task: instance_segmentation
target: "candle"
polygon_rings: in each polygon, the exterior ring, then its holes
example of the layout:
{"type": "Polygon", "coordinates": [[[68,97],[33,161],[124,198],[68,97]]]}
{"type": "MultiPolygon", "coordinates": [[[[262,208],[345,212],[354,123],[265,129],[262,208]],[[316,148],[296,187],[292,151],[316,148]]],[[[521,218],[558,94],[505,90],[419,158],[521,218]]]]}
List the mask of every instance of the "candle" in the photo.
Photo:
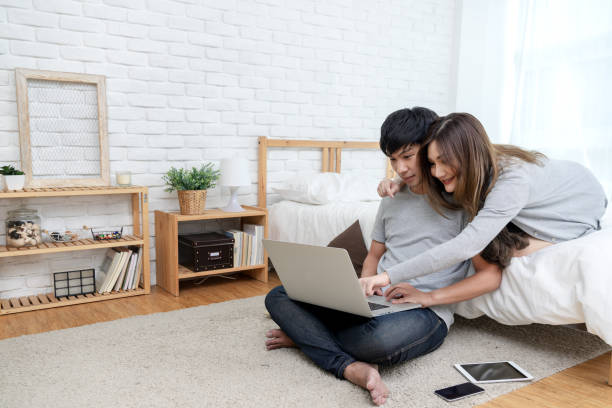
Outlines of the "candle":
{"type": "Polygon", "coordinates": [[[131,172],[129,171],[123,171],[121,172],[117,172],[116,177],[117,184],[120,186],[130,186],[131,184],[131,172]]]}

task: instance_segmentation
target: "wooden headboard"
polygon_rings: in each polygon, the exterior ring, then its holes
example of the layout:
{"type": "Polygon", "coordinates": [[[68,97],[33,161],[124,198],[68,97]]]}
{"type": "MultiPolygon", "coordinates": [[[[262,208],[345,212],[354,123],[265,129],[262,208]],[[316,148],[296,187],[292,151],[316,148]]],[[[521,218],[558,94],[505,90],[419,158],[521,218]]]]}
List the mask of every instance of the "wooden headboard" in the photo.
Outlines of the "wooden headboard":
{"type": "MultiPolygon", "coordinates": [[[[341,169],[341,153],[343,148],[348,149],[379,149],[379,142],[349,141],[335,141],[301,140],[270,139],[264,136],[258,138],[258,207],[266,207],[267,195],[267,152],[269,147],[278,148],[320,148],[322,153],[322,172],[333,172],[340,173],[341,169]]],[[[386,177],[392,177],[393,171],[388,160],[387,162],[386,177]]]]}

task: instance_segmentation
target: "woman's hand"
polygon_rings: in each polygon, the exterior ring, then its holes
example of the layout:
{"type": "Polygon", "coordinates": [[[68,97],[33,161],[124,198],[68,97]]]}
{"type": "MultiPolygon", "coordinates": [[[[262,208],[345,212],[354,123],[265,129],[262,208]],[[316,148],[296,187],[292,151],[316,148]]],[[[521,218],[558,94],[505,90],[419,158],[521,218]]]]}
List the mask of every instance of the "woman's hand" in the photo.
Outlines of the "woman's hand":
{"type": "Polygon", "coordinates": [[[392,179],[385,178],[378,184],[377,192],[379,196],[383,198],[387,196],[392,197],[401,189],[401,183],[397,183],[392,179]]]}
{"type": "Polygon", "coordinates": [[[419,304],[423,307],[430,307],[433,303],[433,298],[431,294],[432,293],[420,291],[407,283],[399,283],[389,288],[385,293],[386,300],[394,304],[405,303],[412,303],[419,304]]]}
{"type": "Polygon", "coordinates": [[[365,296],[371,296],[375,294],[382,295],[381,288],[390,284],[390,281],[387,273],[386,272],[373,276],[361,278],[359,280],[361,287],[364,292],[365,296]]]}

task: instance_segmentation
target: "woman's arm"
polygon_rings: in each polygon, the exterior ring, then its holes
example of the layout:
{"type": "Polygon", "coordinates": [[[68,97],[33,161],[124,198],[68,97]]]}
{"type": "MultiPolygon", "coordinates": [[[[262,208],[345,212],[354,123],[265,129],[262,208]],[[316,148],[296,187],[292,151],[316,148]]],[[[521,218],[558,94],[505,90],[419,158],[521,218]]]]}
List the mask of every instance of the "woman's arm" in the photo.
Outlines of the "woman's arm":
{"type": "Polygon", "coordinates": [[[404,184],[401,179],[401,178],[397,177],[394,179],[386,178],[382,180],[379,184],[377,188],[377,192],[382,199],[387,196],[392,197],[398,192],[400,191],[404,184]]]}
{"type": "Polygon", "coordinates": [[[527,204],[529,197],[529,175],[519,166],[514,166],[510,169],[505,169],[489,193],[482,208],[471,222],[454,238],[390,268],[386,272],[386,276],[381,276],[374,284],[374,288],[383,286],[385,278],[387,282],[393,284],[408,280],[444,269],[473,257],[480,253],[497,235],[521,210],[527,204]]]}
{"type": "Polygon", "coordinates": [[[423,292],[406,283],[400,283],[390,288],[384,293],[388,300],[394,303],[417,303],[425,307],[436,305],[456,303],[474,298],[497,289],[501,283],[502,277],[502,271],[499,266],[486,262],[479,254],[471,259],[475,269],[475,274],[449,286],[429,292],[423,292]]]}

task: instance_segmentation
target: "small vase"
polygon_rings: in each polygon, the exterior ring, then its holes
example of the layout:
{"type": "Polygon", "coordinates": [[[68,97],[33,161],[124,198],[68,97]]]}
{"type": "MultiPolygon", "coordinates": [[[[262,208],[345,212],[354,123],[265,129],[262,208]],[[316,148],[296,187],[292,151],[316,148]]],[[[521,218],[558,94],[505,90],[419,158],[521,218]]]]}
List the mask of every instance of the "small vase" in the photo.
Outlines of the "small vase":
{"type": "Polygon", "coordinates": [[[25,175],[4,175],[5,182],[6,188],[7,191],[16,190],[23,190],[23,189],[25,182],[25,175]]]}
{"type": "Polygon", "coordinates": [[[179,190],[178,193],[180,212],[181,215],[194,215],[203,214],[205,211],[205,205],[207,190],[179,190]]]}

